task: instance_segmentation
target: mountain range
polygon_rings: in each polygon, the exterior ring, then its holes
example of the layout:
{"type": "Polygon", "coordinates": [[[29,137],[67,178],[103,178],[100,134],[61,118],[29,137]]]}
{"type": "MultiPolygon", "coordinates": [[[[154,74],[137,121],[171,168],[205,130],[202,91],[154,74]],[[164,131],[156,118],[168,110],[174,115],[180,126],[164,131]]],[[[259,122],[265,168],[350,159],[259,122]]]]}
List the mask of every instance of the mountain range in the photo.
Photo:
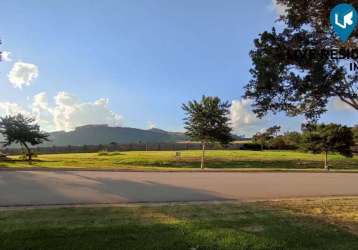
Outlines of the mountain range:
{"type": "MultiPolygon", "coordinates": [[[[62,131],[50,132],[49,137],[50,141],[42,143],[39,147],[64,146],[100,145],[100,144],[104,145],[112,143],[122,144],[139,143],[170,143],[187,141],[191,140],[182,132],[171,132],[156,128],[148,129],[147,130],[127,127],[111,127],[107,125],[86,125],[75,128],[73,131],[62,131]]],[[[240,140],[240,136],[233,135],[235,140],[240,140]]],[[[12,145],[12,147],[18,147],[18,145],[12,145]]],[[[3,141],[1,136],[0,134],[0,141],[3,141]]]]}
{"type": "Polygon", "coordinates": [[[146,130],[127,127],[111,127],[107,125],[86,125],[75,128],[73,131],[63,131],[51,132],[49,137],[50,141],[39,146],[53,146],[51,145],[61,146],[74,145],[72,146],[87,145],[94,145],[114,143],[122,144],[135,143],[166,143],[183,141],[188,140],[184,133],[178,132],[170,132],[155,128],[146,130]]]}

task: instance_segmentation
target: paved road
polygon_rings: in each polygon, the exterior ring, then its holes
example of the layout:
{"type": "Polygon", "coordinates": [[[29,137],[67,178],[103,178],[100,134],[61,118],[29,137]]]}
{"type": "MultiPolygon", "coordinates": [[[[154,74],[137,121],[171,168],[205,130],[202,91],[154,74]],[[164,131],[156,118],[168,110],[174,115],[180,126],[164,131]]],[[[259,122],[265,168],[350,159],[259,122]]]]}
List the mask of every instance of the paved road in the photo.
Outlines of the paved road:
{"type": "Polygon", "coordinates": [[[230,199],[241,200],[266,199],[312,196],[321,196],[342,195],[347,196],[358,195],[358,174],[350,173],[169,173],[147,172],[105,172],[83,171],[0,171],[0,206],[33,205],[77,204],[144,202],[195,201],[226,200],[230,199]]]}

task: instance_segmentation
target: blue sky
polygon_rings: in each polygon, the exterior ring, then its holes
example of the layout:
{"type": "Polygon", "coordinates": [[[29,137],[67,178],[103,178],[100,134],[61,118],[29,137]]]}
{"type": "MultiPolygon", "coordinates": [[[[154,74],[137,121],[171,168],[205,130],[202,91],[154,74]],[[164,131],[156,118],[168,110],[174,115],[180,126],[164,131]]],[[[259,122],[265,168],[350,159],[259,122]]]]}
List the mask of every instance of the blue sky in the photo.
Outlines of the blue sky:
{"type": "MultiPolygon", "coordinates": [[[[253,45],[253,40],[259,33],[272,27],[277,16],[277,11],[270,0],[243,1],[231,0],[182,0],[178,1],[156,0],[104,0],[100,1],[60,0],[45,1],[39,0],[1,0],[0,33],[3,43],[0,50],[10,52],[11,62],[0,62],[0,116],[18,109],[36,115],[42,125],[48,130],[69,129],[83,123],[100,123],[145,128],[153,124],[157,127],[169,130],[183,130],[181,104],[192,99],[198,99],[203,95],[214,95],[229,101],[236,100],[236,122],[235,129],[238,134],[249,134],[259,129],[275,124],[283,124],[285,129],[298,129],[303,118],[289,118],[282,114],[273,117],[268,115],[262,122],[254,119],[247,103],[242,101],[243,87],[250,79],[249,70],[251,63],[248,54],[253,45]],[[9,79],[8,75],[16,62],[22,62],[36,67],[37,77],[33,77],[28,85],[24,84],[16,88],[9,79]]],[[[333,102],[329,106],[330,110],[321,120],[325,122],[331,121],[351,125],[358,122],[357,113],[341,104],[333,102]]],[[[35,69],[27,65],[27,72],[35,69]]]]}

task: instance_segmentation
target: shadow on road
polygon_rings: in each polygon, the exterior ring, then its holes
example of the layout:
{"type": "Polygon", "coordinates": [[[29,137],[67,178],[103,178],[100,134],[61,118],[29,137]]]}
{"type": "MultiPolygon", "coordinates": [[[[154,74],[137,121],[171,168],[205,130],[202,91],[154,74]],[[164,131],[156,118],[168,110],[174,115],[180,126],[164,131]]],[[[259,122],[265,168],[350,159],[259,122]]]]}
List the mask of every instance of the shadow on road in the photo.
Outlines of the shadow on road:
{"type": "Polygon", "coordinates": [[[149,202],[182,201],[197,201],[220,200],[228,200],[217,194],[203,190],[164,184],[146,181],[134,181],[123,179],[113,179],[109,176],[103,177],[99,176],[95,178],[88,177],[75,172],[27,172],[3,172],[0,176],[0,206],[40,205],[79,204],[109,203],[132,202],[149,202]]]}

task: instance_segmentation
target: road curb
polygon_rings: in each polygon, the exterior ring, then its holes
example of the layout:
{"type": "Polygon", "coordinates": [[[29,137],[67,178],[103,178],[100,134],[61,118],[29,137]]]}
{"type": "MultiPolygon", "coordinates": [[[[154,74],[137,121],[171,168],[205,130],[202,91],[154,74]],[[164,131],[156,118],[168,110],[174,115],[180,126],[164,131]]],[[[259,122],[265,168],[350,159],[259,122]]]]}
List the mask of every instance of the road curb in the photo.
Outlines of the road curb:
{"type": "Polygon", "coordinates": [[[340,169],[332,169],[328,171],[323,169],[202,169],[182,169],[184,170],[176,169],[147,169],[127,169],[99,168],[101,169],[95,168],[44,168],[40,167],[22,168],[14,168],[0,167],[0,172],[3,171],[34,171],[63,172],[67,171],[104,172],[133,172],[146,173],[150,172],[157,173],[272,173],[333,173],[358,173],[358,168],[357,170],[347,169],[348,170],[340,169]]]}

